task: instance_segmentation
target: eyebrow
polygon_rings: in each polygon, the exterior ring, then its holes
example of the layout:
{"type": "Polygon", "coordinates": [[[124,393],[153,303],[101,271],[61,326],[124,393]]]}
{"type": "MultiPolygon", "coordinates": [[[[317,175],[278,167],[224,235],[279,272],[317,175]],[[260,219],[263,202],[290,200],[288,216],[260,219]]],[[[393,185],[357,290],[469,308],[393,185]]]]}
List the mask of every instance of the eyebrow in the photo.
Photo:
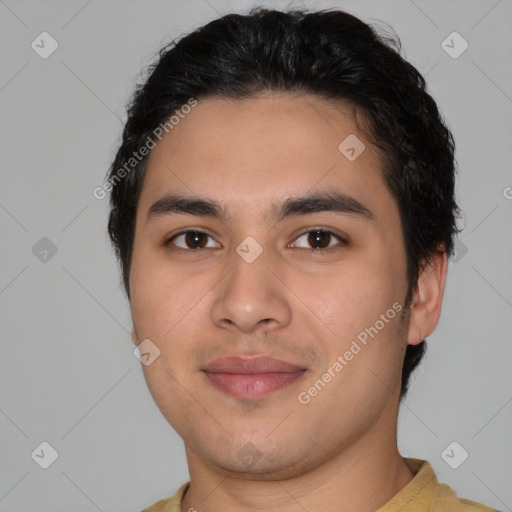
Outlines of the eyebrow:
{"type": "MultiPolygon", "coordinates": [[[[374,216],[371,210],[354,198],[341,192],[325,192],[323,193],[315,193],[299,197],[288,198],[281,204],[274,203],[272,207],[268,218],[272,221],[279,222],[290,216],[305,215],[323,212],[331,212],[359,217],[368,220],[374,220],[374,216]]],[[[174,214],[185,214],[208,217],[218,219],[224,222],[229,222],[230,218],[224,205],[217,201],[208,198],[183,196],[170,194],[159,199],[148,209],[147,222],[153,219],[174,214]]]]}

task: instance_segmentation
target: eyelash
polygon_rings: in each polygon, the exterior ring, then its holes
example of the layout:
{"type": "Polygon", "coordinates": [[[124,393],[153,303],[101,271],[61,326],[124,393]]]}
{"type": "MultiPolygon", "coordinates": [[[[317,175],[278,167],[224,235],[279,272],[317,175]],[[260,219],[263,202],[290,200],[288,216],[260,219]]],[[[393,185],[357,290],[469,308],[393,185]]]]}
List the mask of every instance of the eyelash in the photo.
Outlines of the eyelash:
{"type": "MultiPolygon", "coordinates": [[[[171,243],[177,238],[182,235],[185,235],[191,233],[195,233],[201,235],[205,235],[210,238],[214,238],[204,232],[199,230],[188,229],[177,233],[165,240],[164,245],[174,252],[181,253],[194,253],[196,254],[204,252],[205,248],[191,248],[185,249],[175,246],[171,248],[171,243]]],[[[329,230],[322,228],[313,228],[305,231],[296,237],[295,241],[308,234],[318,232],[330,235],[338,240],[340,246],[344,246],[348,245],[347,240],[341,236],[329,230]]],[[[337,248],[336,244],[334,247],[320,248],[307,248],[307,250],[315,254],[323,254],[337,248]]],[[[304,249],[303,247],[298,249],[304,249]]]]}

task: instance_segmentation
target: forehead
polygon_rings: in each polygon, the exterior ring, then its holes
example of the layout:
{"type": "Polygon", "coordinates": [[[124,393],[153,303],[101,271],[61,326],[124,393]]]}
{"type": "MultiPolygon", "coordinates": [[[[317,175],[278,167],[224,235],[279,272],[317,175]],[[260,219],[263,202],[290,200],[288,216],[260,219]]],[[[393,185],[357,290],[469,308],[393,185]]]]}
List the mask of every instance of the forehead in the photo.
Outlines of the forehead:
{"type": "Polygon", "coordinates": [[[234,100],[213,97],[199,100],[197,105],[166,133],[150,154],[138,210],[145,213],[157,199],[166,194],[195,195],[219,200],[242,213],[264,213],[265,206],[310,192],[316,189],[337,191],[386,210],[392,200],[382,178],[381,156],[359,130],[353,107],[348,104],[328,102],[314,96],[267,95],[252,99],[234,100]]]}

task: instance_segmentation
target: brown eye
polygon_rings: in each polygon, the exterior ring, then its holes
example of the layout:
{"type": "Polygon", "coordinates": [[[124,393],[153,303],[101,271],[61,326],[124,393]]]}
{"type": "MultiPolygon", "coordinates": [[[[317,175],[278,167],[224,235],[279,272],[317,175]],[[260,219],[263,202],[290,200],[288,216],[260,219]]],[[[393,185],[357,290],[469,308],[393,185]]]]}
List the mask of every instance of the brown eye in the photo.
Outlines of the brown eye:
{"type": "Polygon", "coordinates": [[[331,239],[331,234],[327,232],[319,231],[310,232],[308,237],[308,241],[312,246],[317,247],[321,249],[324,249],[328,247],[331,239]]]}
{"type": "Polygon", "coordinates": [[[204,248],[207,243],[207,237],[204,233],[191,231],[186,233],[184,240],[187,247],[196,249],[197,248],[204,248]]]}
{"type": "MultiPolygon", "coordinates": [[[[165,245],[174,245],[180,249],[187,250],[194,250],[207,248],[213,245],[208,245],[208,239],[214,240],[210,236],[203,232],[199,231],[190,230],[179,233],[171,238],[165,245]]],[[[212,247],[221,247],[217,244],[212,247]]]]}
{"type": "Polygon", "coordinates": [[[338,245],[346,245],[346,241],[339,236],[327,230],[321,229],[315,229],[306,232],[295,240],[297,241],[292,245],[309,249],[313,251],[318,251],[327,250],[337,244],[332,242],[338,241],[338,245]],[[299,245],[297,242],[301,240],[310,247],[299,245]]]}

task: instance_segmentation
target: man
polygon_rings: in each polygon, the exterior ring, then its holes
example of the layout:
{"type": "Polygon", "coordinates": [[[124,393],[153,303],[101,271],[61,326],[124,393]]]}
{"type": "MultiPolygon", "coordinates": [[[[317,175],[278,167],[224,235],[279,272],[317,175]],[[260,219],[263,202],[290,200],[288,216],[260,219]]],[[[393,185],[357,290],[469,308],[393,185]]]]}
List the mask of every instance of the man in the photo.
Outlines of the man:
{"type": "Polygon", "coordinates": [[[147,384],[162,413],[184,441],[191,480],[172,497],[148,507],[147,512],[291,510],[360,512],[383,511],[490,511],[488,507],[458,497],[448,486],[439,484],[429,462],[401,457],[397,447],[396,430],[400,399],[406,395],[409,377],[423,355],[426,340],[439,321],[447,269],[447,258],[452,252],[458,210],[454,197],[454,142],[417,70],[401,58],[393,43],[353,16],[342,12],[281,12],[258,9],[247,16],[229,15],[206,25],[163,50],[146,83],[137,90],[130,107],[121,145],[110,170],[111,202],[109,232],[120,262],[133,320],[133,342],[139,347],[147,384]]]}

